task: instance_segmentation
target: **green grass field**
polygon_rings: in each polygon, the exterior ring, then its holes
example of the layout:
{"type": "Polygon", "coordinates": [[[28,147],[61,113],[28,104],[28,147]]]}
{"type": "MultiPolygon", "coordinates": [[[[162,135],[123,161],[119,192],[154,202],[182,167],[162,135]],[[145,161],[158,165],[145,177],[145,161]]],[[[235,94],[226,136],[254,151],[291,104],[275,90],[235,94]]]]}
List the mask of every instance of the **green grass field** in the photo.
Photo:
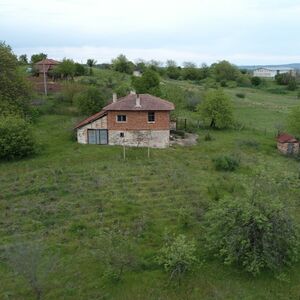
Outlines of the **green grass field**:
{"type": "MultiPolygon", "coordinates": [[[[295,216],[299,217],[299,164],[296,160],[278,155],[274,137],[276,122],[284,123],[289,109],[300,102],[294,94],[274,95],[262,90],[237,88],[226,90],[234,100],[236,118],[250,127],[260,130],[222,131],[212,131],[213,141],[204,141],[204,131],[200,129],[198,145],[189,148],[175,147],[164,150],[151,150],[151,156],[148,160],[146,149],[128,149],[125,162],[122,156],[122,148],[116,147],[77,144],[71,137],[71,130],[76,120],[71,114],[44,114],[33,127],[39,144],[39,153],[34,157],[14,162],[2,162],[0,166],[0,208],[1,214],[0,247],[24,241],[35,241],[43,245],[47,255],[56,255],[58,264],[45,283],[43,299],[237,299],[300,299],[300,263],[285,271],[287,280],[281,282],[271,274],[265,273],[255,278],[233,266],[225,266],[218,260],[206,255],[202,238],[205,231],[203,217],[213,199],[211,188],[215,184],[223,194],[241,194],[240,183],[251,184],[254,174],[261,169],[281,182],[288,177],[294,182],[294,189],[281,191],[286,197],[286,205],[295,216]],[[173,234],[183,233],[196,240],[200,264],[179,286],[169,283],[168,276],[156,262],[155,258],[164,241],[165,232],[173,234]],[[101,229],[117,227],[128,235],[129,240],[135,250],[135,265],[126,271],[120,282],[114,282],[106,278],[104,265],[97,253],[103,246],[98,239],[101,229]],[[241,156],[241,166],[235,173],[216,172],[212,163],[213,158],[222,153],[235,154],[241,156]],[[180,210],[188,211],[189,225],[183,227],[180,217],[180,210]],[[244,141],[255,140],[260,147],[249,147],[244,141]],[[238,92],[244,92],[246,96],[243,100],[234,95],[238,92]]],[[[4,261],[0,259],[0,299],[34,299],[33,293],[27,282],[20,276],[16,276],[4,261]]],[[[202,87],[192,86],[197,89],[202,87]]]]}

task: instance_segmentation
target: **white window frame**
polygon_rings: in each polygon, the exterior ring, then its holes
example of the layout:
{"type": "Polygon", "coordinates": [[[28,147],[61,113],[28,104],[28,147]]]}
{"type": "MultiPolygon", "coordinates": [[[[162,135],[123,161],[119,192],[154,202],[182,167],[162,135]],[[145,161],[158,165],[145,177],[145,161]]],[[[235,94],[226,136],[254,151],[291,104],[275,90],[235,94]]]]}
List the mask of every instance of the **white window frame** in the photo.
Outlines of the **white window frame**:
{"type": "Polygon", "coordinates": [[[119,123],[127,123],[127,115],[117,115],[116,118],[116,122],[119,123]],[[118,118],[120,116],[125,116],[126,121],[119,121],[118,118]]]}
{"type": "Polygon", "coordinates": [[[154,111],[149,111],[147,114],[147,119],[148,123],[152,124],[155,123],[156,117],[156,115],[154,111]],[[149,113],[153,113],[154,115],[154,121],[149,121],[149,113]]]}

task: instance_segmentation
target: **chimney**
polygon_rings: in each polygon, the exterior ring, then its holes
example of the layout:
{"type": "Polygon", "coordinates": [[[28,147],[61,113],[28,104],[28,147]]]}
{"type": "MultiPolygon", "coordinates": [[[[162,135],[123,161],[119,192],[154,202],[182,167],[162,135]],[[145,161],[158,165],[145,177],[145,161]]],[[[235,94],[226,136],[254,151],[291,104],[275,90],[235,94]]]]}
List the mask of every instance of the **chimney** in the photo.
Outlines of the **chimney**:
{"type": "Polygon", "coordinates": [[[136,96],[136,102],[135,107],[137,108],[141,108],[140,97],[140,96],[138,93],[136,96]]]}
{"type": "Polygon", "coordinates": [[[113,93],[113,103],[117,102],[117,94],[115,93],[113,93]]]}

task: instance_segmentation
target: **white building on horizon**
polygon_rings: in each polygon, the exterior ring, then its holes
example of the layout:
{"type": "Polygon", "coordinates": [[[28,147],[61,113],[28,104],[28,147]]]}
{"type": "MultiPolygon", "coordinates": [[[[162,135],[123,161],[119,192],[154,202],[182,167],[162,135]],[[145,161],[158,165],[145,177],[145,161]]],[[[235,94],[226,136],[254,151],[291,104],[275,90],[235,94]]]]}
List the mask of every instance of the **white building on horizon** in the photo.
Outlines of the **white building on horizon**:
{"type": "Polygon", "coordinates": [[[260,67],[256,69],[255,69],[253,73],[253,76],[267,78],[275,78],[276,75],[280,74],[289,73],[293,76],[297,75],[296,74],[295,69],[287,67],[260,67]]]}

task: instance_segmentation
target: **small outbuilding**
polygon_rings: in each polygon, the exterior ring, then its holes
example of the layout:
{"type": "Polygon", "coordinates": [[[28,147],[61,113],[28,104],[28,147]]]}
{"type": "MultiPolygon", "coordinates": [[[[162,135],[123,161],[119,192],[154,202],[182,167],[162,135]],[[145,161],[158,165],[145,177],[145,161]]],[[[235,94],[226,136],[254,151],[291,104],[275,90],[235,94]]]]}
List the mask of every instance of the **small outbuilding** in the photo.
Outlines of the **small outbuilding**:
{"type": "Polygon", "coordinates": [[[277,138],[277,149],[282,153],[286,155],[295,155],[299,154],[299,142],[295,137],[290,135],[286,133],[281,133],[283,134],[279,134],[277,138]]]}

